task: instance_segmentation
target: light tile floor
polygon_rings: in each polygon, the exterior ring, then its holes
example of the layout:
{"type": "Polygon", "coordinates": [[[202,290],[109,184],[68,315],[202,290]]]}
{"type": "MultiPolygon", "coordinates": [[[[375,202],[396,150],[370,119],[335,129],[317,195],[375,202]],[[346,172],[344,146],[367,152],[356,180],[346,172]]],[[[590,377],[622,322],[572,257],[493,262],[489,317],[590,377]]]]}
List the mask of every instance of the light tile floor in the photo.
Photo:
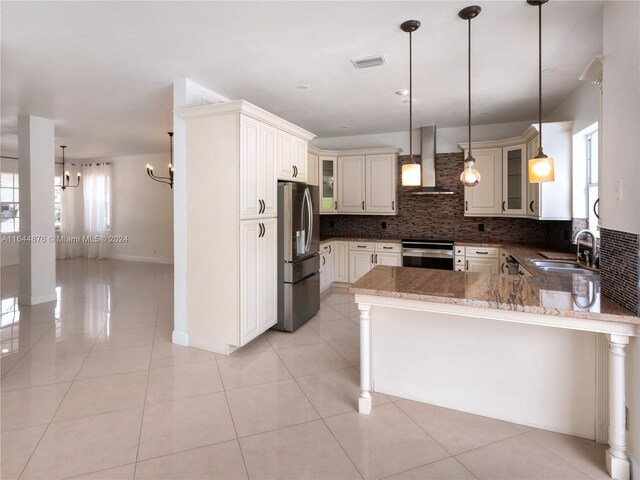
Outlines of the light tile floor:
{"type": "Polygon", "coordinates": [[[58,262],[58,302],[29,308],[16,306],[18,267],[2,268],[1,478],[166,479],[473,479],[608,478],[604,469],[605,447],[594,442],[374,393],[373,414],[369,417],[357,414],[359,351],[357,308],[346,289],[335,289],[323,296],[320,313],[294,334],[270,331],[229,357],[171,344],[173,268],[161,265],[77,259],[58,262]]]}

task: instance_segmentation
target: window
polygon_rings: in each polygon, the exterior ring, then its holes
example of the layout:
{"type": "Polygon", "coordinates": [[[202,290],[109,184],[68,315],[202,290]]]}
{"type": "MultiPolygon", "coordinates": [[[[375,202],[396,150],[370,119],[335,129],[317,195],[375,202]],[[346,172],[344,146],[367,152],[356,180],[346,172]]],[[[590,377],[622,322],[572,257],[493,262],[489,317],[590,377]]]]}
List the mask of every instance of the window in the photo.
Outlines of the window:
{"type": "Polygon", "coordinates": [[[590,230],[599,236],[598,227],[599,221],[596,215],[600,207],[595,203],[599,200],[598,179],[598,160],[598,130],[594,130],[585,136],[586,145],[587,177],[588,203],[588,225],[590,230]]]}
{"type": "Polygon", "coordinates": [[[0,202],[1,214],[0,233],[19,233],[19,187],[18,174],[14,173],[0,173],[0,202]]]}
{"type": "Polygon", "coordinates": [[[62,184],[62,177],[57,175],[54,179],[54,222],[56,231],[60,231],[61,227],[61,211],[62,193],[62,189],[60,185],[62,184]]]}

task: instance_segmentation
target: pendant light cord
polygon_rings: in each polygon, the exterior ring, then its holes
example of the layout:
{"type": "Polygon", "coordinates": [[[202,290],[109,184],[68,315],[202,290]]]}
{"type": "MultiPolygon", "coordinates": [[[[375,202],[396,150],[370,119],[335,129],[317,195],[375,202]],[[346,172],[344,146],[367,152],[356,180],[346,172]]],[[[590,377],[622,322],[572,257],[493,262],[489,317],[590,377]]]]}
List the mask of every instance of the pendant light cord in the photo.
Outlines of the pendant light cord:
{"type": "Polygon", "coordinates": [[[413,137],[412,130],[412,96],[412,33],[413,32],[409,31],[409,61],[410,77],[409,100],[410,117],[409,126],[409,131],[410,137],[409,141],[410,151],[410,160],[413,161],[412,146],[412,135],[413,137]]]}
{"type": "Polygon", "coordinates": [[[539,10],[539,100],[538,104],[539,110],[539,152],[542,152],[542,9],[542,3],[538,4],[539,10]]]}
{"type": "Polygon", "coordinates": [[[468,20],[468,140],[469,144],[468,157],[472,157],[471,140],[471,17],[468,20]]]}

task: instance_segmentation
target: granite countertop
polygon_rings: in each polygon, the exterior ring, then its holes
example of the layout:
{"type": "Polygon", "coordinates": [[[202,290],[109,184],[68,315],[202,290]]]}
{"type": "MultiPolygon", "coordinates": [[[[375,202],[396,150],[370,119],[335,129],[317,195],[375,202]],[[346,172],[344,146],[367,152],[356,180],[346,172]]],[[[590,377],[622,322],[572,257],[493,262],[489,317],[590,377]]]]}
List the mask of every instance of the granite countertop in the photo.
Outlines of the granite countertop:
{"type": "Polygon", "coordinates": [[[489,308],[597,320],[601,320],[640,325],[640,318],[600,293],[599,280],[597,276],[575,274],[548,274],[526,277],[515,275],[491,274],[402,267],[377,266],[350,287],[351,293],[489,308]]]}

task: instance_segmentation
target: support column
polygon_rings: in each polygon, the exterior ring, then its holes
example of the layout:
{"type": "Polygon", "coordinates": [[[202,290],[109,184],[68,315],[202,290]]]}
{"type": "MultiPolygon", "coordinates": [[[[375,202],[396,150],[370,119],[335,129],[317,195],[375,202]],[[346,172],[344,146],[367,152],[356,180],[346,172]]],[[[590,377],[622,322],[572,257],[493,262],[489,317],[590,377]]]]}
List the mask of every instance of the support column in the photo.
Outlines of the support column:
{"type": "Polygon", "coordinates": [[[54,124],[53,120],[32,116],[20,116],[18,125],[19,186],[20,190],[19,207],[20,224],[19,228],[21,237],[28,237],[20,245],[20,269],[19,302],[28,306],[56,300],[55,230],[54,223],[54,171],[55,153],[54,124]]]}
{"type": "Polygon", "coordinates": [[[606,463],[607,471],[614,480],[628,480],[630,476],[629,460],[626,453],[625,408],[625,356],[624,347],[629,343],[629,337],[621,335],[610,334],[606,336],[609,343],[609,443],[610,447],[606,454],[606,463]]]}
{"type": "Polygon", "coordinates": [[[361,383],[361,391],[359,399],[359,414],[371,415],[372,401],[370,392],[371,388],[371,381],[370,348],[371,341],[370,334],[370,313],[371,305],[359,303],[358,307],[360,311],[360,361],[361,383]]]}

